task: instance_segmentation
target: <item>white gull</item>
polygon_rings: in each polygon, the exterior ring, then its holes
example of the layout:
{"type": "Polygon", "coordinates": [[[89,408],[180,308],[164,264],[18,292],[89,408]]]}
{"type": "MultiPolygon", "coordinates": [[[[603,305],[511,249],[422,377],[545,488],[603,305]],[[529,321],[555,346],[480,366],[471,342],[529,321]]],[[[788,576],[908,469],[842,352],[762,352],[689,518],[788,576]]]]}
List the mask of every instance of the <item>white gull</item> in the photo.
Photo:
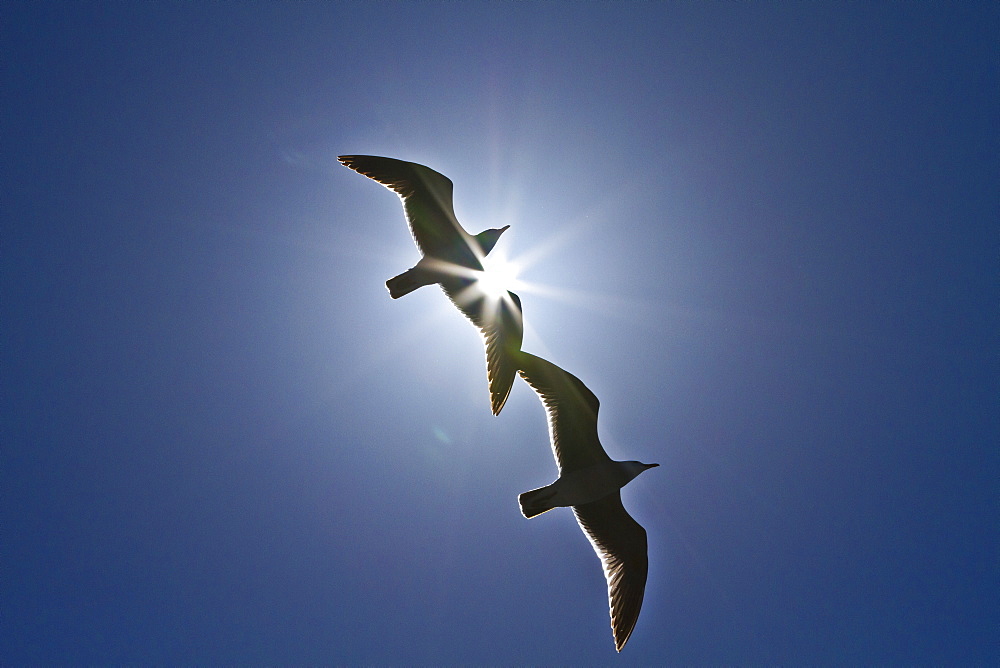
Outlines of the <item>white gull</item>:
{"type": "Polygon", "coordinates": [[[501,235],[509,226],[484,231],[472,237],[458,222],[453,209],[453,184],[447,177],[423,165],[386,157],[359,155],[345,155],[338,158],[341,163],[389,188],[400,197],[411,233],[423,256],[415,266],[385,282],[394,300],[425,285],[437,283],[456,306],[480,331],[486,348],[488,381],[493,415],[499,414],[508,396],[516,374],[515,355],[519,352],[523,335],[523,324],[520,299],[511,291],[496,299],[476,285],[476,276],[483,272],[482,260],[493,248],[501,235]]]}
{"type": "Polygon", "coordinates": [[[597,432],[598,399],[578,378],[544,359],[522,352],[519,356],[519,374],[539,396],[547,414],[551,447],[559,470],[559,478],[551,485],[520,494],[519,502],[523,515],[530,518],[557,507],[571,506],[577,520],[601,561],[608,586],[611,625],[617,650],[621,651],[634,629],[642,604],[648,568],[646,531],[625,511],[619,489],[644,471],[659,464],[611,460],[600,443],[597,432]]]}

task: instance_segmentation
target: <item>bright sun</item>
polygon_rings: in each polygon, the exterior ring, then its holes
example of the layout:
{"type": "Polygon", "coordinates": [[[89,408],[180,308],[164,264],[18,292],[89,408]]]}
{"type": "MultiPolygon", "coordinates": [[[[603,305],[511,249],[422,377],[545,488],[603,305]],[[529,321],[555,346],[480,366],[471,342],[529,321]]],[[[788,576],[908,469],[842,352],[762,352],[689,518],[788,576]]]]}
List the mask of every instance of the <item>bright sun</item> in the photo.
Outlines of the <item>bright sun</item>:
{"type": "Polygon", "coordinates": [[[521,267],[517,263],[510,261],[503,253],[496,250],[482,260],[484,270],[481,274],[477,273],[478,286],[490,297],[497,299],[505,295],[508,290],[516,291],[518,284],[517,276],[521,267]]]}

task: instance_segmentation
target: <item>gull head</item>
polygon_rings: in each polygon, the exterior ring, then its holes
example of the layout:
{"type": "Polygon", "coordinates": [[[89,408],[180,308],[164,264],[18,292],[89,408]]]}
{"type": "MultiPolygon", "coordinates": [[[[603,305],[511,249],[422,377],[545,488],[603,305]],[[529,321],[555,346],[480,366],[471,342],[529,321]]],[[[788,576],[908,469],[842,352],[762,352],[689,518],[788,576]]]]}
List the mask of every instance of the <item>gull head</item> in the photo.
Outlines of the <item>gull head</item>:
{"type": "Polygon", "coordinates": [[[484,255],[488,255],[499,239],[502,233],[506,231],[511,226],[507,225],[501,228],[486,229],[475,236],[481,248],[484,255]]]}
{"type": "Polygon", "coordinates": [[[646,470],[660,465],[656,463],[647,464],[637,461],[625,461],[620,463],[622,469],[630,481],[646,470]]]}

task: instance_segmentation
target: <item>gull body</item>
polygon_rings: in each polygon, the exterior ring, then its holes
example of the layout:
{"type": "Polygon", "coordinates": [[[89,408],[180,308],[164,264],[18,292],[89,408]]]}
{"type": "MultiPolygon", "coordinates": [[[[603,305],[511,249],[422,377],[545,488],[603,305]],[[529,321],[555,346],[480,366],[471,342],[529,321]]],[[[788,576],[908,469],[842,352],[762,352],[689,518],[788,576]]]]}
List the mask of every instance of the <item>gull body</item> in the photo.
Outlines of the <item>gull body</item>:
{"type": "Polygon", "coordinates": [[[571,507],[596,501],[616,492],[642,472],[657,465],[648,465],[635,461],[614,461],[609,459],[605,462],[600,462],[584,468],[563,472],[553,484],[519,495],[519,503],[525,517],[530,518],[557,507],[571,507]]]}
{"type": "Polygon", "coordinates": [[[630,461],[614,461],[604,451],[597,434],[598,399],[578,378],[544,359],[522,352],[518,357],[520,375],[539,396],[546,410],[551,446],[559,471],[559,478],[551,485],[520,494],[519,503],[524,516],[530,518],[557,507],[571,506],[577,520],[601,561],[608,586],[611,625],[617,650],[621,651],[634,629],[641,608],[648,569],[646,532],[624,509],[619,490],[643,471],[659,465],[630,461]]]}
{"type": "Polygon", "coordinates": [[[523,334],[523,323],[520,299],[511,291],[498,298],[492,297],[476,285],[476,276],[483,272],[482,260],[493,248],[501,235],[509,226],[487,230],[471,236],[458,222],[454,212],[451,180],[430,168],[416,163],[381,156],[345,155],[337,159],[347,167],[387,187],[400,197],[411,233],[422,256],[417,265],[385,282],[391,297],[396,299],[426,285],[438,284],[456,306],[480,331],[486,348],[488,381],[493,414],[499,414],[510,392],[517,370],[516,355],[520,350],[523,334]]]}

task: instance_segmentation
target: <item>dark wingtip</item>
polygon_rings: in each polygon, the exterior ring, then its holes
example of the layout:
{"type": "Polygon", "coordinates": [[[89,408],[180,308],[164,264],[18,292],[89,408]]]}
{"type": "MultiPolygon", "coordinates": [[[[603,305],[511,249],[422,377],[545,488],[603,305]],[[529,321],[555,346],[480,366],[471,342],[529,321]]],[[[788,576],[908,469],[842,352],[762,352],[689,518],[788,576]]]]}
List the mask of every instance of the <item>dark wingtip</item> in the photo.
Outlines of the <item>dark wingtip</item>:
{"type": "Polygon", "coordinates": [[[497,388],[496,392],[491,392],[491,409],[494,416],[498,416],[505,405],[510,395],[514,383],[515,375],[512,370],[509,380],[505,387],[497,388]]]}
{"type": "Polygon", "coordinates": [[[344,166],[357,171],[357,164],[360,160],[373,157],[373,156],[356,155],[352,154],[353,155],[342,155],[337,157],[337,160],[344,166]]]}
{"type": "Polygon", "coordinates": [[[615,629],[612,627],[613,634],[615,640],[616,652],[620,653],[630,638],[633,630],[634,630],[634,621],[633,623],[633,627],[628,629],[627,631],[623,629],[615,629]]]}

